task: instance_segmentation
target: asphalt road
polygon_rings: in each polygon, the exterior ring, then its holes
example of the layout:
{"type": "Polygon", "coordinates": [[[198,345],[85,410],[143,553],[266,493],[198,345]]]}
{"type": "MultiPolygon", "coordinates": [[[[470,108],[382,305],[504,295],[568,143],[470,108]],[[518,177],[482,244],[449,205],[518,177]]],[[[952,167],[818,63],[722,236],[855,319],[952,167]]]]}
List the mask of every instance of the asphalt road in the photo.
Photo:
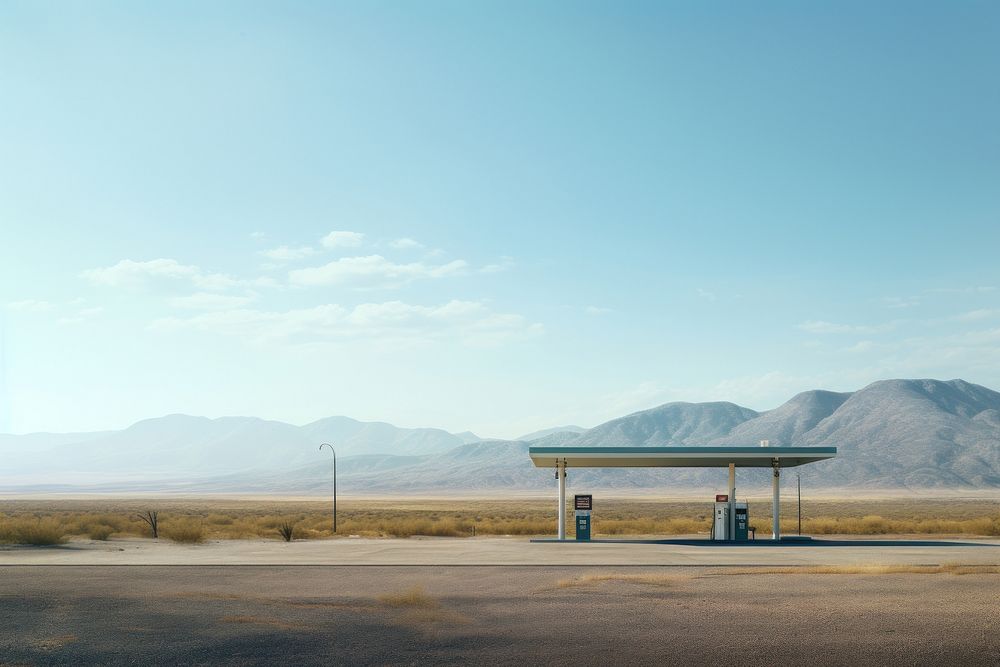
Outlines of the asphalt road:
{"type": "Polygon", "coordinates": [[[348,538],[325,540],[297,540],[289,544],[276,539],[216,540],[197,545],[174,544],[169,541],[134,538],[115,538],[107,541],[75,540],[61,546],[40,548],[36,547],[0,546],[0,565],[391,565],[749,565],[814,565],[874,563],[938,564],[951,562],[993,564],[1000,563],[1000,542],[993,540],[910,540],[822,539],[808,545],[783,543],[780,547],[767,540],[744,545],[716,544],[703,538],[687,544],[674,542],[666,544],[645,541],[637,543],[624,540],[577,543],[532,542],[525,538],[413,538],[404,539],[348,538]]]}
{"type": "Polygon", "coordinates": [[[835,665],[997,665],[1000,652],[1000,574],[748,574],[739,569],[702,567],[438,566],[5,566],[0,567],[0,664],[94,664],[117,665],[182,664],[263,665],[557,664],[760,665],[786,664],[835,665]]]}

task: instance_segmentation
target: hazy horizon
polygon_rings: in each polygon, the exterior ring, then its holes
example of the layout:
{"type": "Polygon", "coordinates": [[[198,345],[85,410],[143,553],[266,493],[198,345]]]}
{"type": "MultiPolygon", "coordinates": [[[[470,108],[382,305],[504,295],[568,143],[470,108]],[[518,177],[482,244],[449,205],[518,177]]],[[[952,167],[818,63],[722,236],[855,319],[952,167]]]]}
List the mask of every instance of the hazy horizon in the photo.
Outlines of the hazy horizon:
{"type": "MultiPolygon", "coordinates": [[[[385,423],[403,429],[440,429],[452,434],[471,433],[484,440],[497,439],[518,439],[523,435],[547,431],[558,432],[564,427],[588,430],[607,421],[599,422],[585,427],[578,424],[556,424],[526,432],[519,432],[517,436],[502,437],[486,433],[480,433],[470,430],[456,431],[433,424],[412,424],[398,423],[390,419],[359,419],[350,415],[336,414],[326,415],[306,422],[298,423],[249,414],[201,414],[176,412],[154,415],[148,415],[118,427],[94,430],[94,432],[122,430],[141,422],[177,416],[211,419],[240,418],[259,419],[289,424],[300,427],[330,418],[345,418],[363,423],[385,423]]],[[[687,401],[681,398],[639,408],[628,413],[612,416],[611,420],[637,412],[641,412],[672,403],[688,403],[693,404],[717,402],[730,403],[751,409],[761,414],[777,409],[802,392],[797,392],[768,408],[760,409],[723,399],[704,401],[687,401]]],[[[24,435],[87,432],[78,430],[57,432],[53,431],[0,432],[0,435],[24,435]]],[[[965,381],[964,378],[939,379],[921,378],[884,378],[875,382],[898,380],[910,381],[929,380],[936,382],[951,381],[965,381]]],[[[857,387],[834,393],[853,393],[865,387],[857,387]]],[[[803,390],[804,391],[834,391],[821,387],[803,390]]]]}

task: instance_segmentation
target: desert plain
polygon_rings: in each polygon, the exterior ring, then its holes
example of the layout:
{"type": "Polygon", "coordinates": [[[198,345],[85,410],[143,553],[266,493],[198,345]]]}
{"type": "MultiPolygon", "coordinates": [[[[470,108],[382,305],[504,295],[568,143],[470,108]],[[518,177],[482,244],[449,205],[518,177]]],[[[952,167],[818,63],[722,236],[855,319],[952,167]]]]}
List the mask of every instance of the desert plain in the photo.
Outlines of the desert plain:
{"type": "MultiPolygon", "coordinates": [[[[595,512],[595,542],[552,542],[554,503],[548,498],[346,498],[338,505],[338,535],[332,535],[330,502],[313,499],[235,498],[22,498],[5,498],[0,509],[8,543],[0,545],[0,665],[121,664],[329,664],[364,665],[455,664],[801,664],[996,664],[1000,649],[1000,539],[994,528],[1000,518],[995,499],[959,498],[809,499],[802,528],[813,528],[813,541],[770,541],[764,502],[759,502],[757,541],[741,546],[707,542],[706,503],[688,499],[606,499],[595,512]],[[59,537],[50,545],[14,544],[14,537],[36,526],[59,537]],[[157,511],[162,535],[153,540],[139,513],[157,511]],[[280,525],[296,527],[290,542],[280,536],[280,525]]],[[[783,506],[785,532],[796,533],[795,506],[783,506]]]]}

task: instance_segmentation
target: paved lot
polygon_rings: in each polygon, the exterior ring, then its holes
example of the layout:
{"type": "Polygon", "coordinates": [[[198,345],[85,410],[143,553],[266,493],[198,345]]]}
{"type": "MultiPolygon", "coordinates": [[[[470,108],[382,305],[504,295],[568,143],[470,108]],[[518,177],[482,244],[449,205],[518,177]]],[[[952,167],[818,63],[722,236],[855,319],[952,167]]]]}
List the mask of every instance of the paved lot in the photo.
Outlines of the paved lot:
{"type": "Polygon", "coordinates": [[[0,547],[0,565],[23,564],[108,565],[166,565],[179,564],[224,565],[306,564],[327,565],[734,565],[738,564],[785,565],[879,563],[934,564],[954,562],[1000,564],[1000,541],[915,541],[903,547],[896,541],[842,541],[819,546],[724,546],[705,542],[697,546],[672,544],[632,543],[533,543],[525,538],[475,538],[343,539],[285,543],[277,540],[225,540],[190,546],[146,539],[111,540],[107,542],[75,541],[66,546],[44,548],[0,547]]]}
{"type": "Polygon", "coordinates": [[[840,665],[996,665],[1000,651],[1000,574],[893,574],[889,575],[747,574],[734,568],[672,567],[559,567],[145,566],[4,566],[0,568],[0,664],[213,664],[236,665],[309,664],[555,664],[764,665],[781,664],[840,665]]]}

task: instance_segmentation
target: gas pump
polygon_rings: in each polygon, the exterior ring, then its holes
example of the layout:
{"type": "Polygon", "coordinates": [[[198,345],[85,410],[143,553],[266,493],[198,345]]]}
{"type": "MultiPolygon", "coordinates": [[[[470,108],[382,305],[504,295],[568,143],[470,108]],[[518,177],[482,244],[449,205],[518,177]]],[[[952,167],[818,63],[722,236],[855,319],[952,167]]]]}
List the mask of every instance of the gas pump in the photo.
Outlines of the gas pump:
{"type": "Polygon", "coordinates": [[[718,541],[747,541],[749,521],[748,514],[748,506],[746,501],[738,501],[732,503],[735,519],[735,533],[730,536],[729,531],[730,522],[729,517],[731,505],[728,494],[718,494],[715,499],[711,538],[718,541]]]}
{"type": "Polygon", "coordinates": [[[589,541],[591,537],[591,527],[592,495],[575,495],[574,501],[576,528],[576,540],[581,541],[589,541]]]}
{"type": "Polygon", "coordinates": [[[714,505],[714,509],[712,529],[712,540],[725,541],[728,539],[729,509],[728,495],[716,495],[716,501],[714,505]]]}

